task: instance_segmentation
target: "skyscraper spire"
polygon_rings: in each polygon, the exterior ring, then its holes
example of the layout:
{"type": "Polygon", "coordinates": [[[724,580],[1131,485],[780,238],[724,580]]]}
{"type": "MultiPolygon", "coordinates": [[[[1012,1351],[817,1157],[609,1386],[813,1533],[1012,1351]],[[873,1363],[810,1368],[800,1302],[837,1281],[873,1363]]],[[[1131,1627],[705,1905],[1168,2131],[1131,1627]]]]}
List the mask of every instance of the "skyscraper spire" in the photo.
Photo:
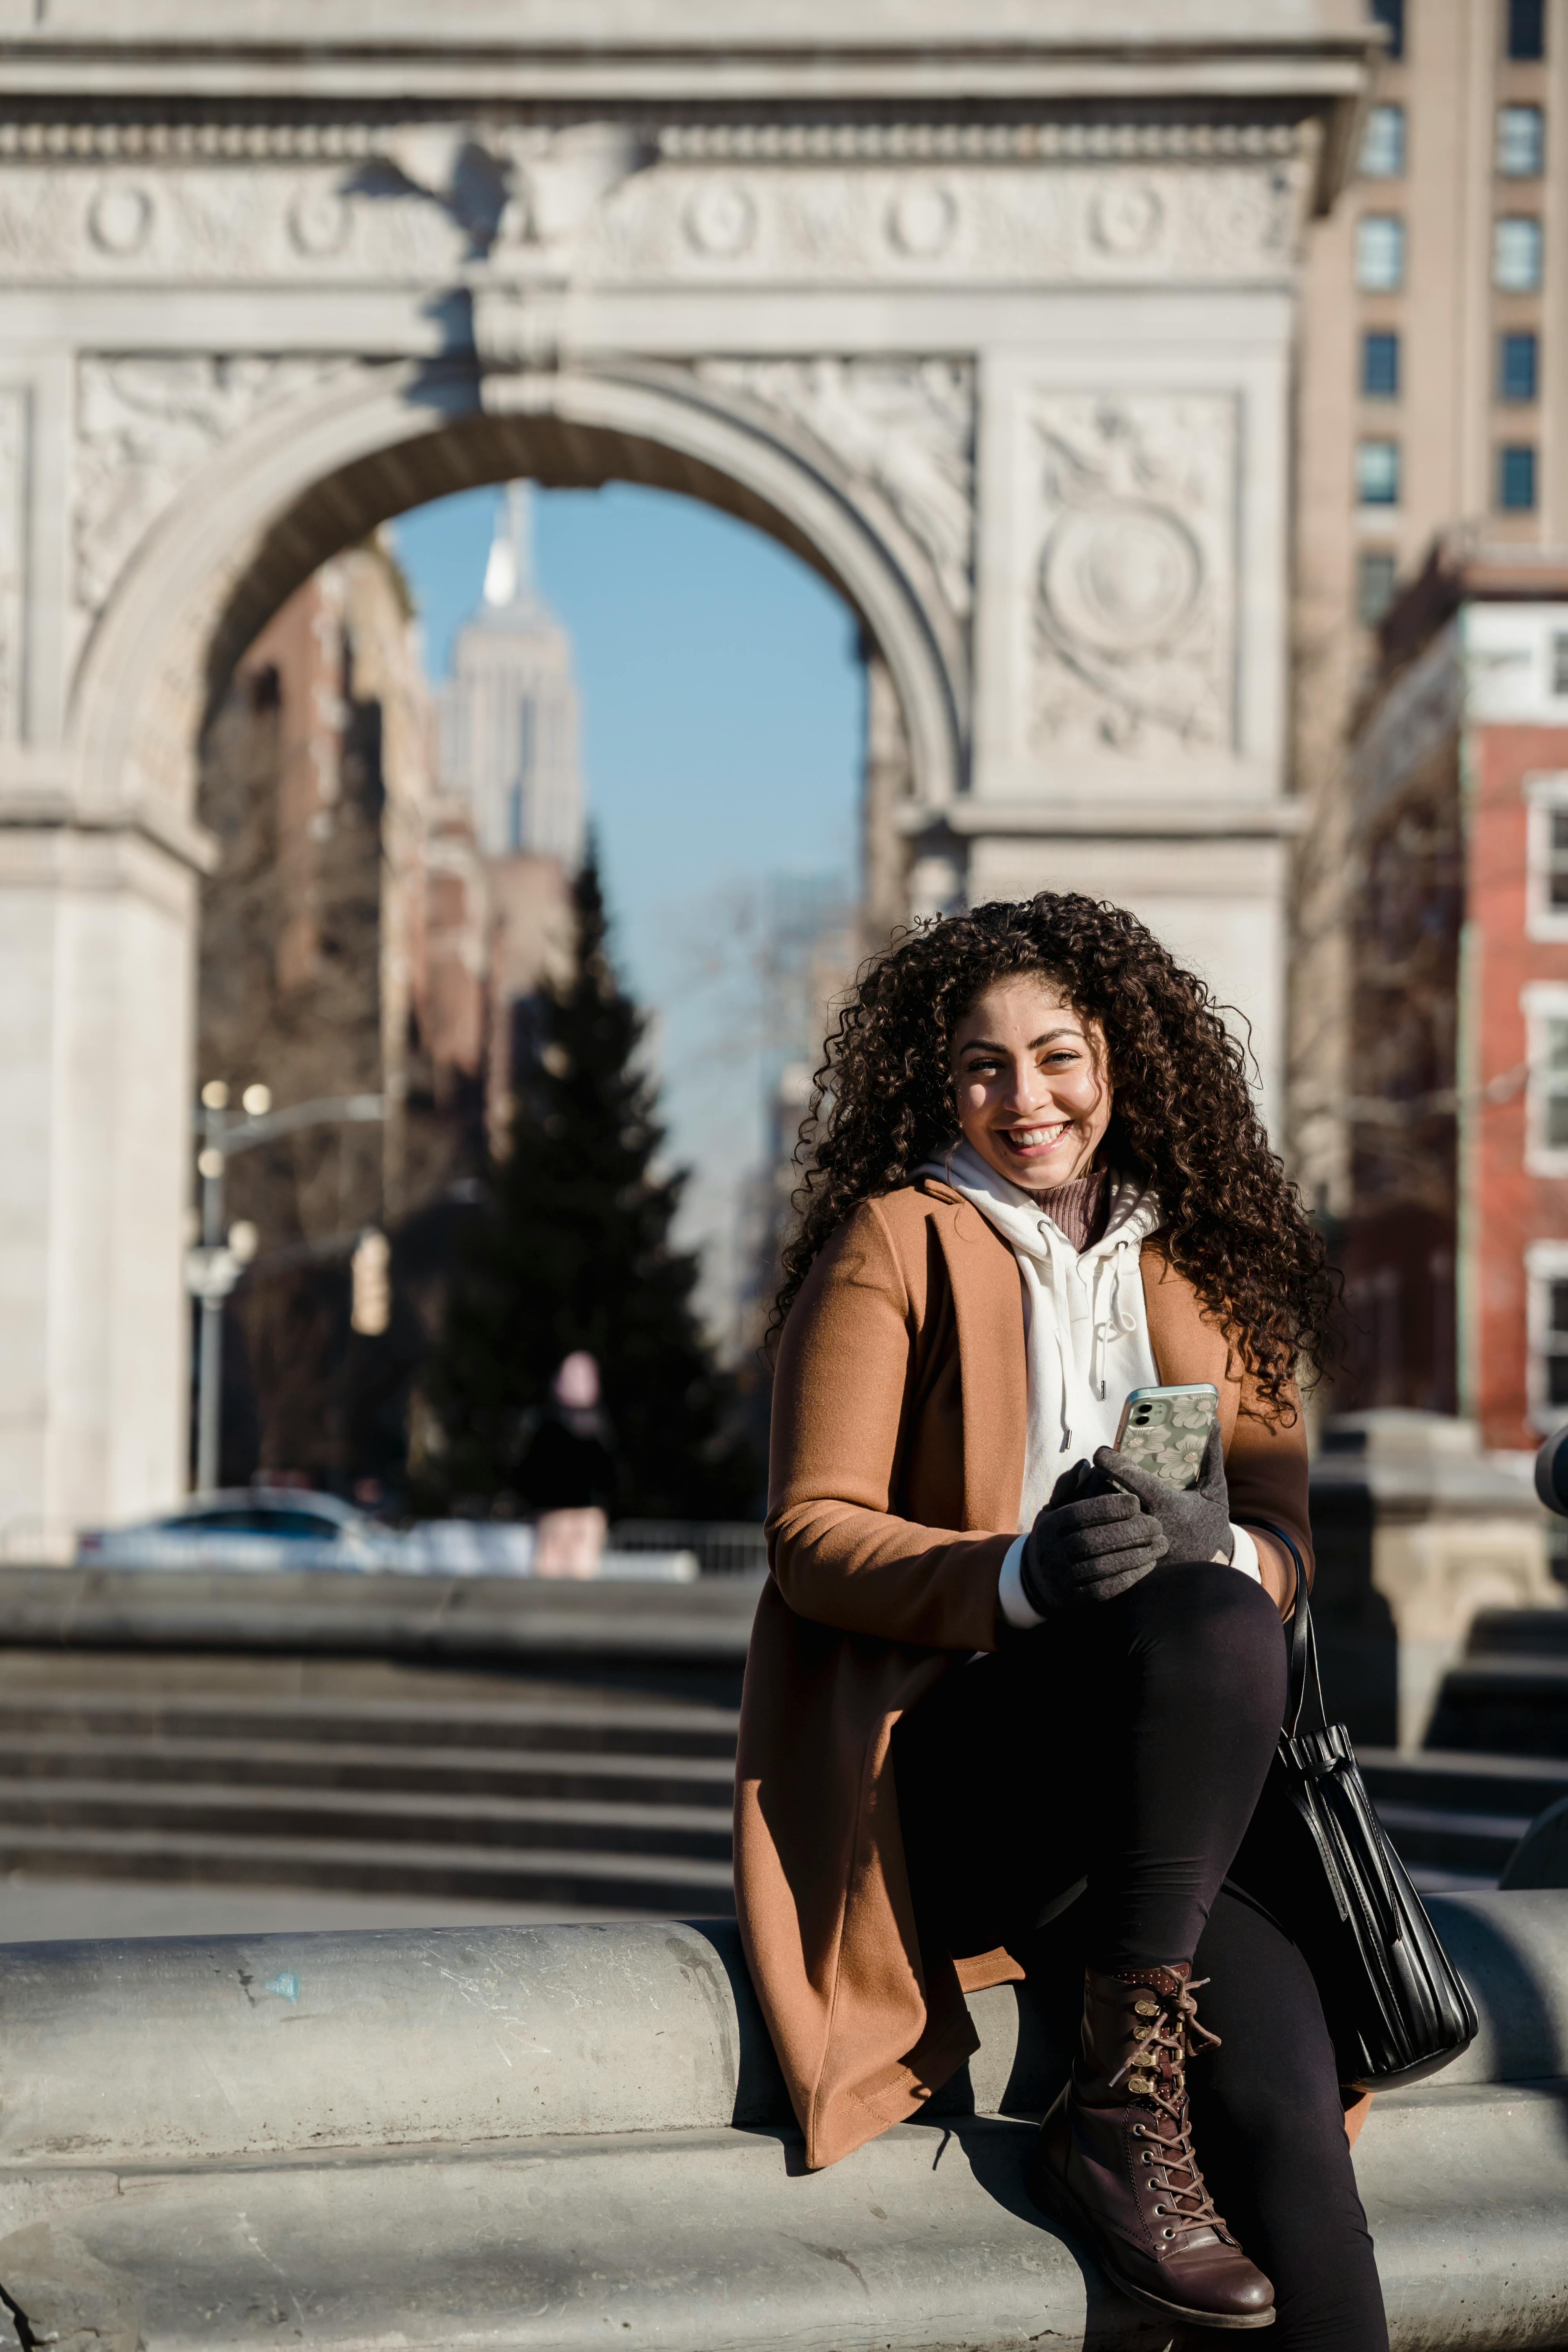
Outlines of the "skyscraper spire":
{"type": "Polygon", "coordinates": [[[439,692],[439,764],[445,790],[468,797],[480,851],[489,858],[550,857],[574,870],[583,848],[583,793],[578,745],[578,717],[570,639],[534,586],[530,482],[509,482],[497,511],[479,606],[454,638],[451,677],[439,692]]]}
{"type": "Polygon", "coordinates": [[[487,563],[483,590],[483,605],[490,612],[516,610],[532,603],[531,486],[526,479],[509,482],[498,510],[493,539],[487,563]]]}

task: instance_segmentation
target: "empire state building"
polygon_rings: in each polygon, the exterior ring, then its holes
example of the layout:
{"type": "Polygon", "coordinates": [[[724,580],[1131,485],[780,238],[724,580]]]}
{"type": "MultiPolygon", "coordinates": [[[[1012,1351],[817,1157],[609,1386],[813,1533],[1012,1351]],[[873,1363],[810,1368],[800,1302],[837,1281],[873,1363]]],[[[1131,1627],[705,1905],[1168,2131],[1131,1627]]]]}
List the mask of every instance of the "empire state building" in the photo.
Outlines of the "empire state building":
{"type": "Polygon", "coordinates": [[[479,609],[455,636],[451,680],[438,692],[439,762],[444,788],[468,800],[479,852],[489,860],[521,855],[559,859],[568,872],[575,869],[582,853],[583,813],[577,699],[568,634],[533,589],[530,484],[510,483],[498,514],[479,609]]]}

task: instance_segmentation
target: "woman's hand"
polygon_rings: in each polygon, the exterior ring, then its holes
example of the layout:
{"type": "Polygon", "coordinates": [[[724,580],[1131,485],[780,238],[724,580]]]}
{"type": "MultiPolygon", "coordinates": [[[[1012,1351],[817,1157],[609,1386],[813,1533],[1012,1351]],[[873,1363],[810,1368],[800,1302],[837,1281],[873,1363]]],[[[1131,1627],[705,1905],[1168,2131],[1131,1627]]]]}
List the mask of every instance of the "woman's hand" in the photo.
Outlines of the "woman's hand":
{"type": "Polygon", "coordinates": [[[1183,1562],[1219,1560],[1228,1564],[1234,1558],[1235,1540],[1229,1515],[1221,1433],[1217,1424],[1210,1431],[1196,1486],[1184,1492],[1172,1488],[1121,1453],[1101,1446],[1094,1455],[1094,1465],[1129,1493],[1163,1528],[1171,1560],[1183,1562]]]}
{"type": "Polygon", "coordinates": [[[1116,1491],[1080,1461],[1057,1481],[1050,1502],[1041,1509],[1024,1544],[1018,1570],[1023,1596],[1041,1619],[1068,1605],[1115,1598],[1133,1586],[1155,1566],[1168,1547],[1164,1531],[1133,1495],[1116,1491]]]}

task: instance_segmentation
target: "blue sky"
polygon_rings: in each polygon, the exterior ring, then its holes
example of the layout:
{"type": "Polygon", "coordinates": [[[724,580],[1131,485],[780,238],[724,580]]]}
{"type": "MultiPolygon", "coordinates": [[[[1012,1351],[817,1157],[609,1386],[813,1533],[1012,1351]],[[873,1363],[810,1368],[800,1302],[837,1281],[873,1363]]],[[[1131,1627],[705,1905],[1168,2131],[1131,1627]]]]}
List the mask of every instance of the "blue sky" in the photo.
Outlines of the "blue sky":
{"type": "MultiPolygon", "coordinates": [[[[572,634],[582,707],[584,773],[624,971],[634,992],[658,1015],[657,1052],[674,1157],[696,1171],[684,1225],[712,1252],[715,1282],[725,1281],[737,1182],[760,1152],[762,1068],[742,1001],[748,912],[772,876],[856,872],[863,692],[852,619],[843,603],[805,564],[747,526],[689,499],[627,484],[596,491],[539,491],[534,501],[537,586],[572,634]]],[[[500,490],[486,488],[434,503],[398,520],[395,541],[419,607],[431,677],[447,674],[452,634],[478,604],[500,490]]]]}

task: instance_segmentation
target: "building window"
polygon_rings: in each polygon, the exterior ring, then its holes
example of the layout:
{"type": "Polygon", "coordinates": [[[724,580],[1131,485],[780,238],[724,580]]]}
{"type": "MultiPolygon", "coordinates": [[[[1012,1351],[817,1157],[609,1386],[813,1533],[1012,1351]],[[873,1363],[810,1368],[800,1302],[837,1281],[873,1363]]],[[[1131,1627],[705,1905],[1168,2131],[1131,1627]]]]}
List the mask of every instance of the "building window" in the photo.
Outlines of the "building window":
{"type": "Polygon", "coordinates": [[[1544,1434],[1568,1419],[1568,1241],[1543,1240],[1531,1243],[1524,1253],[1527,1285],[1527,1402],[1531,1423],[1544,1434]]]}
{"type": "Polygon", "coordinates": [[[1388,439],[1361,440],[1356,450],[1355,477],[1357,501],[1363,506],[1391,506],[1398,504],[1400,486],[1400,445],[1388,439]]]}
{"type": "Polygon", "coordinates": [[[1539,177],[1543,169],[1544,117],[1541,107],[1531,105],[1506,105],[1498,110],[1496,140],[1496,170],[1500,175],[1513,178],[1539,177]]]}
{"type": "Polygon", "coordinates": [[[1531,445],[1510,445],[1500,447],[1498,453],[1498,505],[1502,511],[1523,512],[1533,510],[1536,505],[1536,452],[1531,445]]]}
{"type": "Polygon", "coordinates": [[[1521,993],[1527,1033],[1527,1066],[1525,1165],[1528,1174],[1555,1177],[1568,1175],[1568,983],[1543,982],[1528,984],[1521,993]]]}
{"type": "Polygon", "coordinates": [[[1404,220],[1396,215],[1364,215],[1356,224],[1354,269],[1357,287],[1367,291],[1395,291],[1404,286],[1405,264],[1404,220]]]}
{"type": "Polygon", "coordinates": [[[1365,550],[1358,554],[1356,571],[1356,615],[1364,627],[1376,627],[1394,600],[1397,582],[1397,560],[1391,551],[1365,550]]]}
{"type": "Polygon", "coordinates": [[[1556,634],[1552,640],[1552,696],[1560,698],[1568,697],[1568,634],[1556,634]]]}
{"type": "Polygon", "coordinates": [[[1405,110],[1401,104],[1381,104],[1369,111],[1359,163],[1360,173],[1368,178],[1394,179],[1403,177],[1405,168],[1405,110]]]}
{"type": "Polygon", "coordinates": [[[1396,331],[1374,331],[1363,334],[1362,349],[1361,388],[1363,396],[1371,398],[1394,398],[1399,393],[1400,339],[1396,331]]]}
{"type": "MultiPolygon", "coordinates": [[[[1527,778],[1524,787],[1528,824],[1526,931],[1530,940],[1568,943],[1568,773],[1558,772],[1527,778]]],[[[1560,697],[1568,691],[1568,678],[1559,667],[1559,651],[1568,653],[1568,640],[1553,640],[1552,691],[1560,697]]]]}
{"type": "Polygon", "coordinates": [[[1544,56],[1544,0],[1507,0],[1506,26],[1506,47],[1509,59],[1524,62],[1542,60],[1544,56]]]}
{"type": "Polygon", "coordinates": [[[1547,813],[1549,823],[1545,872],[1542,877],[1542,895],[1552,911],[1568,917],[1568,809],[1553,808],[1547,813]]]}
{"type": "Polygon", "coordinates": [[[1371,0],[1370,13],[1373,20],[1387,28],[1389,38],[1386,54],[1389,58],[1395,59],[1403,58],[1405,51],[1405,0],[1371,0]]]}
{"type": "Polygon", "coordinates": [[[1542,1150],[1557,1158],[1568,1155],[1568,1017],[1552,1017],[1542,1024],[1544,1042],[1543,1058],[1540,1076],[1541,1114],[1539,1140],[1542,1150]]]}
{"type": "Polygon", "coordinates": [[[1504,402],[1532,402],[1538,397],[1538,337],[1532,331],[1503,333],[1499,340],[1498,396],[1504,402]]]}
{"type": "Polygon", "coordinates": [[[1512,215],[1499,218],[1494,224],[1493,278],[1495,287],[1505,291],[1538,291],[1542,278],[1542,226],[1538,217],[1512,215]]]}

